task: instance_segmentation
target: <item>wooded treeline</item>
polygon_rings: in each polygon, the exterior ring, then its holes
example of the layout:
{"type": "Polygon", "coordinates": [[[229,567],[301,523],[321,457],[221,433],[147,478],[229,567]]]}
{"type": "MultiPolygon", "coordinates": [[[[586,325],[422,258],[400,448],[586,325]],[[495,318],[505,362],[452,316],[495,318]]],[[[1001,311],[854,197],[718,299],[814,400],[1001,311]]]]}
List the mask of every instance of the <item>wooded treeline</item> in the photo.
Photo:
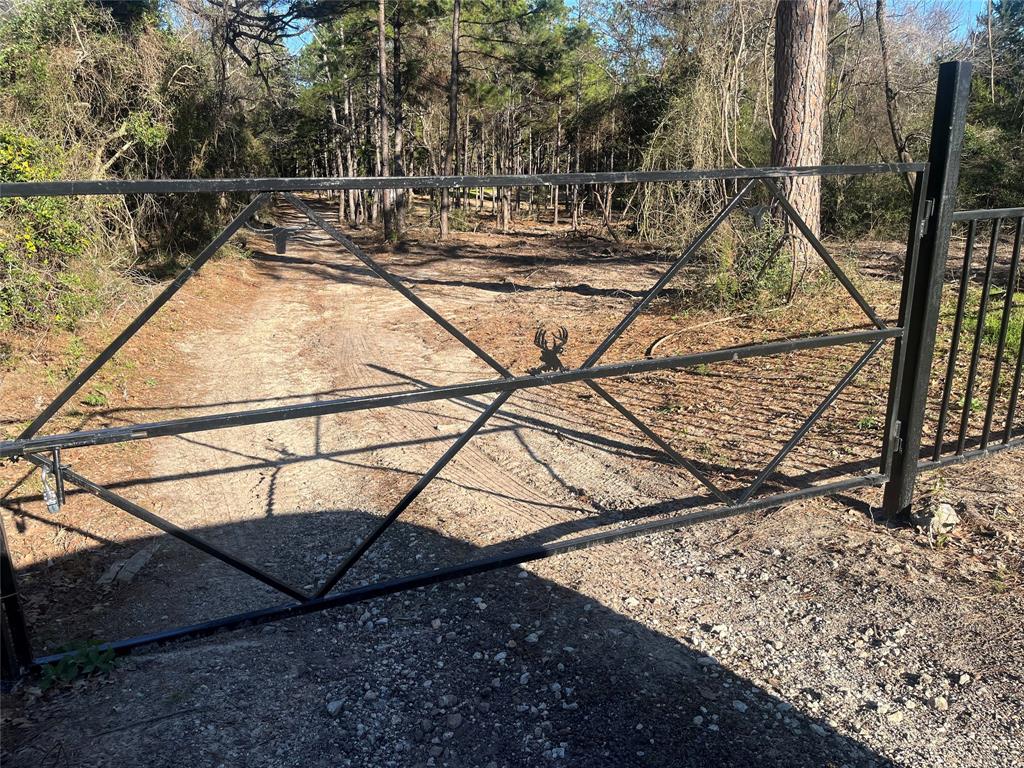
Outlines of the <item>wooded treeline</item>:
{"type": "MultiPolygon", "coordinates": [[[[0,0],[0,182],[49,178],[489,174],[770,165],[772,154],[779,4],[774,0],[381,0],[136,0],[0,0]]],[[[967,26],[941,3],[879,0],[820,0],[824,25],[821,163],[921,160],[926,156],[937,62],[953,57],[975,60],[976,77],[960,199],[964,205],[1020,204],[1024,187],[1024,0],[993,0],[990,13],[967,26]]],[[[132,270],[152,273],[189,250],[222,219],[227,201],[189,196],[176,200],[0,201],[0,327],[72,323],[102,299],[103,270],[132,270]]],[[[709,184],[469,190],[432,198],[431,219],[441,237],[485,213],[500,231],[513,228],[517,217],[538,216],[577,228],[584,215],[608,233],[671,242],[721,202],[722,188],[709,184]]],[[[832,180],[822,188],[822,224],[827,234],[903,236],[908,196],[905,179],[889,176],[832,180]]],[[[337,201],[350,224],[383,226],[388,238],[400,238],[407,225],[409,194],[348,193],[337,201]]]]}
{"type": "MultiPolygon", "coordinates": [[[[485,174],[773,165],[772,117],[777,14],[797,5],[773,0],[588,2],[459,0],[406,2],[332,2],[330,14],[320,5],[313,40],[296,59],[296,127],[289,154],[278,158],[277,172],[290,175],[485,174]]],[[[821,163],[909,161],[926,157],[937,62],[952,58],[975,58],[979,79],[966,156],[972,167],[962,198],[974,204],[1008,204],[1020,199],[1023,118],[1019,82],[1024,66],[1021,39],[1024,11],[1019,0],[993,2],[990,40],[988,18],[978,19],[977,31],[964,38],[950,10],[938,3],[822,2],[827,34],[823,36],[824,118],[821,163]]],[[[582,208],[609,217],[613,206],[629,228],[651,238],[687,225],[707,207],[700,190],[664,187],[639,190],[547,189],[468,193],[453,205],[492,208],[504,230],[513,211],[545,212],[576,224],[582,208]]],[[[907,196],[904,178],[839,179],[825,190],[823,217],[829,232],[897,232],[904,222],[907,196]]],[[[375,216],[375,201],[348,200],[344,212],[353,223],[375,216]]],[[[291,7],[298,20],[308,11],[302,4],[291,7]]]]}

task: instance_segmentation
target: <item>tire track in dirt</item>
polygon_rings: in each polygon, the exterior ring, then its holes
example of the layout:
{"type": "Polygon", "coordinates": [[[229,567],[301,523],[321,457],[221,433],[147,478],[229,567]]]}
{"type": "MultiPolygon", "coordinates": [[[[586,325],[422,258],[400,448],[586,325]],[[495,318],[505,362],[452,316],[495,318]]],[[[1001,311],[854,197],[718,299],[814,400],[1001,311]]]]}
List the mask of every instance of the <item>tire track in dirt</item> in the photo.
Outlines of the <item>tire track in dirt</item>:
{"type": "MultiPolygon", "coordinates": [[[[366,521],[350,522],[349,510],[380,518],[477,416],[489,399],[484,396],[475,404],[439,402],[210,432],[170,439],[153,453],[152,475],[174,477],[190,467],[209,476],[160,483],[156,510],[189,530],[219,526],[210,536],[218,544],[300,587],[312,588],[368,530],[366,521]],[[331,528],[305,531],[301,541],[253,541],[251,525],[265,516],[296,515],[332,511],[331,528]]],[[[223,319],[211,328],[192,329],[179,344],[183,384],[173,400],[182,403],[260,400],[245,407],[262,407],[309,399],[308,392],[330,397],[410,388],[410,382],[390,371],[433,384],[490,376],[471,352],[439,330],[408,301],[375,277],[349,278],[339,269],[354,260],[320,232],[290,246],[286,263],[260,257],[243,267],[253,289],[237,301],[226,295],[223,319]]],[[[554,434],[563,397],[513,399],[452,461],[400,519],[481,548],[557,530],[559,535],[582,529],[615,498],[652,503],[615,456],[554,434]]],[[[137,595],[140,603],[156,602],[165,624],[246,609],[267,603],[267,590],[215,561],[174,544],[166,549],[165,570],[186,573],[164,584],[164,595],[137,595]],[[174,600],[195,590],[203,597],[198,600],[174,600]]],[[[429,296],[443,314],[454,302],[463,306],[476,292],[429,296]]],[[[384,537],[378,545],[383,559],[404,562],[407,555],[384,537]]],[[[428,553],[426,565],[440,565],[446,553],[428,553]]]]}

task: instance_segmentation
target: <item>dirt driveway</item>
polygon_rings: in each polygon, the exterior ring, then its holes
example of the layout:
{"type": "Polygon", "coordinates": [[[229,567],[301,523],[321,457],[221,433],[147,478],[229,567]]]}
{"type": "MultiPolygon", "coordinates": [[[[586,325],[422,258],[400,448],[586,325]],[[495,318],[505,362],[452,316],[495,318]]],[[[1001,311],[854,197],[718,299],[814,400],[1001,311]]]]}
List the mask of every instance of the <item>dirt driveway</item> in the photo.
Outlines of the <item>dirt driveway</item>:
{"type": "MultiPolygon", "coordinates": [[[[1024,459],[1011,453],[943,473],[942,492],[964,502],[964,525],[939,549],[914,530],[881,526],[870,519],[877,492],[811,502],[598,548],[295,620],[135,654],[107,675],[41,694],[29,681],[5,699],[4,765],[289,766],[749,766],[1012,766],[1024,763],[1021,661],[1024,619],[1019,560],[1024,459]]],[[[139,338],[132,362],[102,386],[103,404],[80,403],[70,421],[96,427],[489,377],[486,366],[321,234],[307,231],[280,257],[255,240],[253,259],[215,262],[139,338]]],[[[490,401],[485,397],[195,434],[70,455],[79,471],[304,589],[320,582],[490,401]]],[[[602,525],[668,513],[704,490],[582,385],[518,394],[490,421],[346,579],[349,584],[406,574],[528,542],[548,542],[602,525]]],[[[84,638],[132,635],[281,602],[270,590],[84,495],[73,495],[58,518],[41,506],[30,480],[6,500],[4,510],[39,651],[84,638]]],[[[565,362],[576,364],[664,267],[658,257],[525,228],[514,236],[463,234],[441,247],[426,234],[393,252],[375,250],[409,285],[517,373],[537,365],[536,324],[570,328],[565,362]]],[[[683,373],[620,384],[616,392],[665,433],[690,444],[724,487],[736,487],[770,456],[833,383],[811,373],[849,365],[853,350],[751,368],[683,373]]],[[[878,434],[862,426],[884,405],[884,367],[870,369],[842,408],[780,472],[792,476],[862,459],[878,434]]],[[[710,348],[813,321],[796,307],[787,315],[710,326],[678,343],[710,348]]],[[[645,319],[609,356],[626,360],[658,338],[665,316],[645,319]]],[[[11,423],[32,416],[25,377],[11,377],[2,385],[19,409],[11,423]]]]}

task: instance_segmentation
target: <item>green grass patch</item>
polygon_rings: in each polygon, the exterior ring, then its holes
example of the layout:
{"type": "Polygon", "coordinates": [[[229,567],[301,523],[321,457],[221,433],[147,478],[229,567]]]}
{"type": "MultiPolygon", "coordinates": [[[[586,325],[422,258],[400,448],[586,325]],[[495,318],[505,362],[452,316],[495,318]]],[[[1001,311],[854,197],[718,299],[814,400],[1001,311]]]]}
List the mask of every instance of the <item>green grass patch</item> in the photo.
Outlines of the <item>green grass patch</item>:
{"type": "Polygon", "coordinates": [[[109,405],[109,401],[105,388],[99,387],[93,389],[83,398],[81,402],[86,405],[94,407],[101,407],[109,405]]]}
{"type": "Polygon", "coordinates": [[[46,664],[41,668],[40,687],[43,691],[56,687],[68,686],[78,679],[94,675],[109,674],[117,665],[114,650],[103,650],[94,642],[85,642],[77,645],[71,649],[71,653],[54,664],[46,664]]]}
{"type": "MultiPolygon", "coordinates": [[[[982,348],[996,349],[1002,326],[1005,295],[1001,290],[990,293],[989,303],[982,329],[981,340],[982,348]]],[[[1024,292],[1014,291],[1007,328],[1005,346],[1005,359],[1015,358],[1020,350],[1024,328],[1024,292]]],[[[965,310],[961,345],[971,343],[977,328],[977,317],[980,303],[981,291],[977,289],[970,292],[965,310]]],[[[955,311],[955,306],[948,311],[951,318],[955,311]]]]}

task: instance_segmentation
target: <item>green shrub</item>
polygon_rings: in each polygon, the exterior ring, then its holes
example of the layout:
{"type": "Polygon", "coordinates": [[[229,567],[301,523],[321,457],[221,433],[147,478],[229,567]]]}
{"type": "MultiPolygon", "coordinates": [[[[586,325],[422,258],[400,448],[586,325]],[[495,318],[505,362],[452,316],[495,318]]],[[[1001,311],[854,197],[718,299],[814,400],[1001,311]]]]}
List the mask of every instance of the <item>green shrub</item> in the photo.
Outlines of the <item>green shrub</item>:
{"type": "Polygon", "coordinates": [[[711,243],[711,256],[698,302],[719,308],[732,309],[739,308],[753,310],[764,309],[786,298],[791,288],[792,262],[781,240],[783,231],[779,222],[766,215],[760,228],[742,225],[721,228],[711,243]]]}
{"type": "MultiPolygon", "coordinates": [[[[0,331],[19,327],[56,325],[70,327],[92,306],[84,290],[82,276],[70,271],[71,263],[82,254],[88,242],[77,210],[69,199],[36,197],[0,199],[0,262],[3,278],[0,282],[0,331]]],[[[25,182],[52,179],[58,175],[56,161],[60,156],[58,149],[21,134],[9,127],[0,126],[0,182],[25,182]]]]}
{"type": "MultiPolygon", "coordinates": [[[[79,178],[187,178],[253,175],[268,162],[253,134],[254,111],[237,107],[241,101],[260,104],[254,77],[241,71],[226,84],[221,81],[208,45],[177,34],[156,0],[27,0],[0,13],[0,183],[79,178]]],[[[126,268],[151,279],[164,279],[210,241],[239,203],[222,195],[198,195],[4,199],[0,205],[0,332],[74,329],[78,322],[127,286],[126,268]]]]}
{"type": "Polygon", "coordinates": [[[843,237],[852,238],[867,235],[888,239],[906,240],[911,201],[905,179],[900,174],[872,174],[859,176],[829,178],[824,180],[822,186],[822,225],[825,232],[843,237]]]}

